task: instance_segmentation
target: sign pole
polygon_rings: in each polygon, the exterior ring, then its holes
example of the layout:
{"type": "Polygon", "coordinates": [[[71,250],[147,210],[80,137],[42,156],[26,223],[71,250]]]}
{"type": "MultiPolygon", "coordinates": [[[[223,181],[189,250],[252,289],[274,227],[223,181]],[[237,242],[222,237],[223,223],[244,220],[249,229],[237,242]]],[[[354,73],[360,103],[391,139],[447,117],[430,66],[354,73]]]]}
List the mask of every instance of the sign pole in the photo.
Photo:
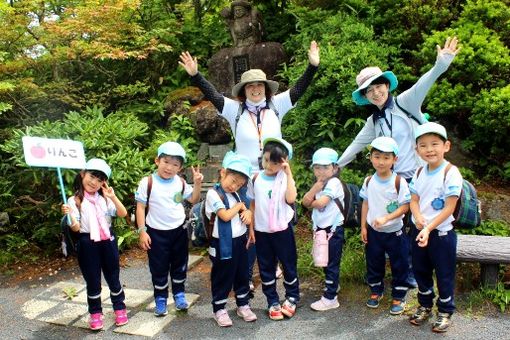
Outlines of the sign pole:
{"type": "MultiPolygon", "coordinates": [[[[57,167],[57,172],[60,186],[62,198],[64,204],[67,204],[67,202],[64,185],[60,167],[57,167]]],[[[65,215],[67,216],[68,225],[71,225],[72,223],[70,214],[65,215]]]]}

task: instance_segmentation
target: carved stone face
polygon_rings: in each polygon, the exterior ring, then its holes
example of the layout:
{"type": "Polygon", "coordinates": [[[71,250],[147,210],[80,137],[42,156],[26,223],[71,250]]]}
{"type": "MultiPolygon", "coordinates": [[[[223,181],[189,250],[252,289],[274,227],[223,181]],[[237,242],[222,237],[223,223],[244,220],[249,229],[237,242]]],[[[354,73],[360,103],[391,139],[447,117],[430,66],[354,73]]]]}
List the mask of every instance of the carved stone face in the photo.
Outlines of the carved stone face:
{"type": "Polygon", "coordinates": [[[236,19],[241,18],[246,15],[247,15],[247,11],[245,7],[243,6],[238,5],[233,7],[234,18],[236,19]]]}

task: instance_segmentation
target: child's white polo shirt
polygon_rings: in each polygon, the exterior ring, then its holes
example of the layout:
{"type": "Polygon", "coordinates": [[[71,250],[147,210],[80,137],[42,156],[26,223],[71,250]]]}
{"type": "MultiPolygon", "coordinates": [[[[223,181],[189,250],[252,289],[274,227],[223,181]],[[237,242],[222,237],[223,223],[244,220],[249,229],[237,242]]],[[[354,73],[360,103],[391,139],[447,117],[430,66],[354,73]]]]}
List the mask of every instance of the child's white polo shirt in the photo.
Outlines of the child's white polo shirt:
{"type": "Polygon", "coordinates": [[[406,181],[402,176],[400,179],[400,186],[398,194],[395,184],[397,174],[393,173],[388,179],[381,179],[375,172],[367,186],[368,177],[364,179],[364,183],[360,191],[360,197],[368,202],[367,222],[375,231],[389,233],[399,231],[402,227],[404,214],[396,218],[389,221],[379,228],[374,228],[373,226],[376,219],[392,212],[402,205],[410,202],[411,197],[408,185],[406,181]]]}
{"type": "MultiPolygon", "coordinates": [[[[253,168],[259,169],[258,159],[261,155],[259,140],[259,133],[257,127],[257,119],[255,115],[251,114],[245,109],[239,119],[237,126],[237,131],[234,131],[236,118],[241,102],[225,97],[223,110],[220,114],[228,121],[235,138],[236,151],[241,154],[246,156],[250,159],[253,168]]],[[[269,137],[282,138],[281,127],[281,122],[286,113],[293,108],[288,90],[272,97],[271,100],[278,112],[278,118],[273,110],[269,109],[264,110],[261,114],[261,133],[260,142],[269,137]]]]}
{"type": "Polygon", "coordinates": [[[339,178],[334,177],[329,179],[324,188],[320,192],[316,193],[315,198],[316,200],[326,196],[330,198],[329,203],[324,207],[320,209],[316,208],[313,208],[312,213],[312,219],[314,228],[326,228],[330,226],[335,227],[342,225],[344,221],[344,217],[335,201],[338,197],[342,205],[344,201],[344,194],[341,182],[339,178]]]}
{"type": "MultiPolygon", "coordinates": [[[[269,222],[269,205],[274,183],[277,176],[267,176],[262,170],[256,178],[253,188],[253,192],[249,192],[249,197],[253,197],[255,204],[255,211],[254,216],[255,220],[255,224],[254,228],[256,231],[270,233],[269,222]]],[[[288,227],[288,223],[292,220],[294,213],[292,207],[286,204],[287,207],[286,212],[286,216],[287,226],[282,230],[284,230],[288,227]]],[[[284,183],[284,188],[282,188],[282,192],[286,192],[288,184],[284,183]]]]}
{"type": "MultiPolygon", "coordinates": [[[[210,218],[213,211],[216,215],[219,209],[226,209],[225,205],[221,199],[218,193],[215,189],[209,189],[206,196],[205,204],[205,212],[207,217],[210,218]]],[[[247,230],[246,224],[242,223],[238,213],[231,219],[232,237],[235,238],[244,235],[247,230]]],[[[238,203],[233,194],[229,193],[225,193],[230,207],[231,208],[238,203]]],[[[217,215],[214,222],[214,226],[212,236],[219,239],[218,225],[218,221],[219,217],[217,215]]]]}
{"type": "MultiPolygon", "coordinates": [[[[149,211],[146,217],[146,224],[152,228],[160,230],[168,230],[175,229],[182,225],[185,219],[185,211],[181,201],[190,197],[193,191],[193,187],[186,183],[183,195],[183,182],[177,174],[172,178],[168,179],[164,179],[156,174],[151,174],[153,179],[151,193],[149,199],[149,211]]],[[[135,194],[135,200],[145,205],[147,198],[147,191],[148,177],[144,177],[141,181],[135,194]]]]}
{"type": "MultiPolygon", "coordinates": [[[[415,174],[410,184],[410,192],[419,196],[419,201],[420,211],[427,223],[430,223],[441,211],[444,206],[445,201],[447,197],[454,196],[459,197],[461,192],[463,178],[456,166],[451,166],[445,178],[445,168],[450,163],[444,160],[443,164],[433,171],[428,171],[428,165],[423,168],[418,177],[418,170],[415,174]]],[[[452,223],[455,220],[451,214],[436,228],[440,231],[448,231],[453,228],[452,223]]],[[[415,221],[413,215],[413,222],[415,221]]]]}
{"type": "MultiPolygon", "coordinates": [[[[96,212],[96,208],[88,200],[84,198],[81,203],[81,210],[78,209],[76,202],[75,196],[73,196],[68,199],[68,204],[71,209],[71,215],[76,218],[76,220],[80,222],[80,233],[90,233],[90,219],[97,219],[96,212]]],[[[116,208],[114,204],[110,199],[103,197],[99,197],[98,202],[101,208],[101,210],[105,212],[105,219],[108,224],[108,227],[111,227],[112,217],[116,217],[116,208]]]]}

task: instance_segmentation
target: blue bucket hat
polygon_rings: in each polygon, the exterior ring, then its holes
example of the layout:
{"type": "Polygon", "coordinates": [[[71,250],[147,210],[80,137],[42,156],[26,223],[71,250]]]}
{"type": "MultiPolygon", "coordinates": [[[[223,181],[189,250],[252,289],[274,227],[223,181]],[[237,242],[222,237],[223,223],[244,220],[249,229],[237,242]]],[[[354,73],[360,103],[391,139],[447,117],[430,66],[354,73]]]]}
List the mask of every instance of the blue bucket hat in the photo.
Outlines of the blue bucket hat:
{"type": "Polygon", "coordinates": [[[88,161],[87,162],[85,166],[85,170],[92,170],[99,171],[105,174],[108,179],[110,178],[112,170],[104,160],[97,158],[93,158],[88,161]]]}
{"type": "Polygon", "coordinates": [[[236,153],[230,150],[224,157],[222,164],[222,168],[233,170],[243,174],[250,178],[252,167],[250,159],[247,156],[236,153]]]}
{"type": "Polygon", "coordinates": [[[179,143],[173,142],[165,142],[159,146],[157,151],[157,155],[159,158],[161,154],[164,154],[170,156],[178,156],[182,157],[185,162],[186,160],[186,153],[184,149],[179,143]]]}
{"type": "Polygon", "coordinates": [[[281,138],[276,138],[272,137],[264,139],[263,144],[264,147],[268,142],[275,142],[280,144],[285,147],[285,148],[288,152],[288,160],[291,160],[293,155],[293,150],[292,145],[283,139],[281,138]]]}
{"type": "Polygon", "coordinates": [[[399,82],[393,72],[389,71],[382,72],[382,70],[378,67],[365,67],[356,77],[356,82],[358,87],[352,94],[352,98],[354,102],[358,105],[366,105],[371,104],[366,97],[362,95],[361,91],[365,89],[370,86],[373,81],[380,77],[386,78],[390,82],[389,89],[390,92],[396,89],[399,82]]]}
{"type": "Polygon", "coordinates": [[[378,137],[371,142],[370,146],[382,152],[394,153],[396,157],[397,155],[398,157],[399,150],[397,142],[392,138],[388,137],[378,137]]]}
{"type": "Polygon", "coordinates": [[[421,136],[429,133],[436,134],[442,137],[446,140],[447,138],[447,133],[445,127],[437,123],[433,122],[428,122],[418,126],[415,131],[415,140],[416,140],[421,136]]]}
{"type": "Polygon", "coordinates": [[[321,148],[317,150],[313,153],[312,160],[312,166],[315,165],[324,165],[335,164],[338,160],[338,153],[334,150],[330,148],[321,148]]]}

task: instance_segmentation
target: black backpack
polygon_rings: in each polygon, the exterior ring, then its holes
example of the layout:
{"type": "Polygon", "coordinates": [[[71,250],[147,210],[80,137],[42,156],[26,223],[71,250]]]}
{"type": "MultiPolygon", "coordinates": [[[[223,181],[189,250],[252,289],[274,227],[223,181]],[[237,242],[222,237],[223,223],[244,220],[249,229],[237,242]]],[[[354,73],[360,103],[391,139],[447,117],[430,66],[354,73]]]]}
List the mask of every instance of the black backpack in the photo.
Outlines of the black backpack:
{"type": "Polygon", "coordinates": [[[342,186],[344,194],[344,198],[343,202],[340,202],[339,198],[335,198],[334,201],[337,205],[341,212],[344,217],[344,222],[343,227],[354,228],[359,227],[361,223],[361,200],[359,194],[359,188],[357,185],[348,183],[341,181],[342,186]]]}
{"type": "Polygon", "coordinates": [[[61,246],[62,252],[65,257],[72,256],[77,256],[77,245],[79,237],[79,233],[72,230],[68,223],[67,219],[67,215],[62,217],[60,222],[61,234],[61,246]]]}

